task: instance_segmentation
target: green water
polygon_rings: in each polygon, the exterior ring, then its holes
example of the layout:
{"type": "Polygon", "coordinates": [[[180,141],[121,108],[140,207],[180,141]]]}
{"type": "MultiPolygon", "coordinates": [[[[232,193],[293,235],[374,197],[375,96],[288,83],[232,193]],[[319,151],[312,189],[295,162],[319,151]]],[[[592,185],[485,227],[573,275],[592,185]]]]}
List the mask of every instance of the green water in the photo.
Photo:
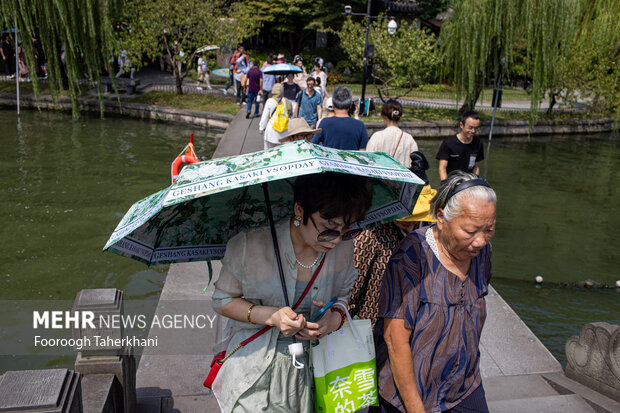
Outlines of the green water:
{"type": "Polygon", "coordinates": [[[184,126],[113,118],[103,120],[93,117],[76,122],[64,114],[26,111],[21,113],[19,125],[14,111],[0,110],[0,131],[2,150],[0,157],[0,173],[2,177],[2,205],[0,212],[2,219],[0,246],[2,253],[0,276],[0,299],[31,300],[66,299],[72,300],[80,289],[113,287],[124,290],[127,297],[137,298],[160,294],[167,267],[149,269],[144,265],[101,250],[113,230],[132,203],[170,184],[170,163],[188,141],[190,132],[194,132],[197,154],[204,159],[210,158],[216,146],[214,134],[184,126]]]}
{"type": "MultiPolygon", "coordinates": [[[[116,225],[133,202],[168,185],[170,181],[170,163],[187,142],[190,131],[194,133],[199,158],[209,159],[216,146],[214,134],[198,128],[115,118],[107,119],[90,118],[75,123],[68,115],[45,112],[23,112],[18,123],[14,111],[0,110],[0,174],[2,181],[0,214],[2,218],[0,245],[0,300],[72,300],[80,289],[112,287],[124,290],[127,298],[157,298],[165,280],[166,266],[149,268],[139,263],[101,250],[116,225]]],[[[564,361],[564,343],[569,336],[577,334],[584,323],[595,321],[620,322],[620,293],[614,288],[583,289],[575,285],[590,279],[597,285],[614,284],[620,277],[620,258],[615,234],[620,225],[620,192],[614,178],[620,167],[620,140],[602,136],[583,138],[556,137],[525,142],[494,141],[490,156],[488,179],[499,194],[497,231],[494,240],[493,285],[559,360],[564,361]],[[533,282],[535,275],[542,275],[546,282],[538,289],[533,282]]],[[[70,366],[73,358],[21,356],[12,358],[0,357],[0,370],[70,366]]],[[[434,156],[440,143],[436,141],[420,141],[419,145],[432,163],[429,175],[435,187],[438,181],[434,156]]]]}

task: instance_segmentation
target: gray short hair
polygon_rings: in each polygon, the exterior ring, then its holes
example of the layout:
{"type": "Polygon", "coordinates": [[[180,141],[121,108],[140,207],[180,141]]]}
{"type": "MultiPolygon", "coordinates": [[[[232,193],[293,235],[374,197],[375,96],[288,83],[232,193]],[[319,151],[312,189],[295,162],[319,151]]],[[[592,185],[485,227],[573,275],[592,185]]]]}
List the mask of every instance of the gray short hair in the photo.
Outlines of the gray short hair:
{"type": "Polygon", "coordinates": [[[343,86],[339,86],[335,88],[332,96],[334,108],[339,109],[349,109],[352,103],[353,99],[351,90],[348,88],[343,86]]]}
{"type": "Polygon", "coordinates": [[[467,198],[477,199],[495,204],[497,203],[497,197],[495,191],[491,188],[487,186],[478,185],[467,188],[454,194],[453,192],[457,186],[467,181],[475,179],[480,179],[476,174],[459,171],[453,171],[440,185],[435,196],[431,201],[430,206],[430,211],[433,217],[437,220],[437,213],[442,208],[444,217],[448,222],[460,215],[462,211],[461,201],[467,198]]]}

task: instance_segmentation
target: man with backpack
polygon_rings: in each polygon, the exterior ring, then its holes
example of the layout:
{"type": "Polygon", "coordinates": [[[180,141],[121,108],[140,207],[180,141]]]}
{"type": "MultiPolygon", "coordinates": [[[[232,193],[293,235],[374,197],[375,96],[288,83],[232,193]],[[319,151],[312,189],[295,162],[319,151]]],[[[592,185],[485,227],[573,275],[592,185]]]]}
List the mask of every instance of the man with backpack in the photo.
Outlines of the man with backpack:
{"type": "Polygon", "coordinates": [[[292,106],[290,101],[283,96],[284,90],[282,83],[274,85],[272,92],[272,97],[268,99],[265,103],[259,126],[259,133],[264,136],[264,148],[267,149],[274,147],[280,144],[280,140],[287,136],[288,132],[288,124],[289,120],[292,116],[292,106]]]}

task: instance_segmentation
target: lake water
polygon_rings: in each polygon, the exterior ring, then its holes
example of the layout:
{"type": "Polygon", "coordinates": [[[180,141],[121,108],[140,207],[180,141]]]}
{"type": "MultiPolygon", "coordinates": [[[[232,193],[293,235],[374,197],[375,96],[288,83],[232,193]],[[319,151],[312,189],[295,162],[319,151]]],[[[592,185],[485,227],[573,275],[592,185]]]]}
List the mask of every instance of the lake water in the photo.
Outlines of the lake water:
{"type": "MultiPolygon", "coordinates": [[[[66,114],[25,111],[18,122],[14,111],[0,110],[0,173],[2,182],[0,300],[72,300],[80,289],[113,287],[123,290],[130,299],[157,298],[165,280],[166,266],[148,268],[142,264],[101,250],[116,225],[133,202],[170,184],[170,162],[187,142],[190,132],[194,133],[197,152],[201,159],[210,158],[217,144],[215,134],[200,128],[116,118],[102,120],[94,117],[75,122],[66,114]]],[[[493,285],[558,359],[564,361],[564,342],[586,322],[603,321],[620,324],[620,293],[614,288],[601,288],[620,279],[620,257],[615,236],[620,223],[620,195],[615,176],[620,167],[620,140],[605,136],[589,137],[556,137],[525,142],[494,141],[488,164],[488,179],[499,195],[497,232],[494,240],[493,285]],[[537,275],[543,276],[546,282],[539,288],[532,282],[537,275]],[[591,279],[596,288],[587,289],[578,286],[591,279]]],[[[5,356],[0,357],[0,370],[71,366],[72,357],[5,356]]],[[[431,162],[431,184],[438,184],[435,156],[439,141],[422,141],[418,143],[431,162]]]]}

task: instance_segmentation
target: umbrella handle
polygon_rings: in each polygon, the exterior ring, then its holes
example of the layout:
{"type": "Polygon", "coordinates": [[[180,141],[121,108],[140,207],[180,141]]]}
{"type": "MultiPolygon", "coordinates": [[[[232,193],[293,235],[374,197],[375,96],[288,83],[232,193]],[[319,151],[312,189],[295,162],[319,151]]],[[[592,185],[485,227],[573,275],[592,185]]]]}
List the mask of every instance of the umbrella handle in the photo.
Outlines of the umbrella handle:
{"type": "Polygon", "coordinates": [[[283,290],[284,297],[286,306],[290,307],[282,265],[275,227],[275,224],[273,218],[270,200],[266,181],[262,186],[264,194],[267,211],[268,219],[271,231],[272,239],[280,278],[283,290]]]}

